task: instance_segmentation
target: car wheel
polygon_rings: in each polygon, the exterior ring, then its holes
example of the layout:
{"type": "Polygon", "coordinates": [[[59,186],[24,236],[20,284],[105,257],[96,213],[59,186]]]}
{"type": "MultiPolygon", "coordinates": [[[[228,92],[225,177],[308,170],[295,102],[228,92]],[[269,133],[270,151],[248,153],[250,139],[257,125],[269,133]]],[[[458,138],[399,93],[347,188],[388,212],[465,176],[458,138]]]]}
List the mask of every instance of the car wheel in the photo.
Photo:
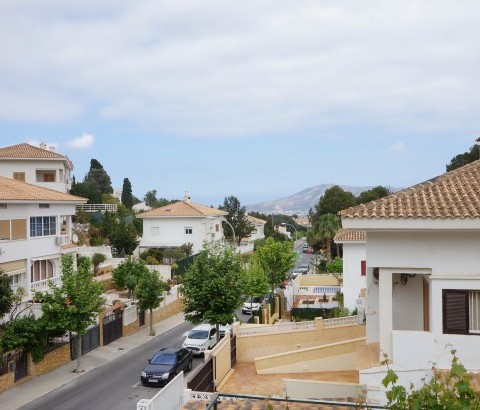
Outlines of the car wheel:
{"type": "Polygon", "coordinates": [[[193,366],[192,361],[193,363],[193,359],[190,359],[189,364],[188,362],[187,372],[191,371],[193,366]]]}

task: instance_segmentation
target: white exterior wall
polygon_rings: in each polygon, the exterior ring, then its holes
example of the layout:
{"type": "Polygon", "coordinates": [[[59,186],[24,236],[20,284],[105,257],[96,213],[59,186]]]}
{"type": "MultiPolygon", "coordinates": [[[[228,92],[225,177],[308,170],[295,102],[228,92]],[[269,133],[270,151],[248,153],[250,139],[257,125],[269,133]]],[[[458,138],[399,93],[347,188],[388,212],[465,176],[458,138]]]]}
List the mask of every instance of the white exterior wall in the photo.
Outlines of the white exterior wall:
{"type": "Polygon", "coordinates": [[[179,247],[186,243],[193,243],[192,254],[196,254],[203,249],[205,241],[209,242],[221,240],[224,238],[222,226],[221,222],[224,218],[210,219],[203,217],[177,217],[167,218],[164,217],[160,218],[143,218],[143,235],[139,247],[179,247]],[[185,234],[185,228],[192,228],[192,234],[185,234]],[[219,230],[217,233],[215,225],[219,224],[219,230]],[[158,230],[158,235],[153,234],[158,230]]]}
{"type": "MultiPolygon", "coordinates": [[[[29,289],[31,283],[30,272],[31,263],[35,260],[44,259],[48,259],[52,262],[54,271],[54,277],[61,276],[60,263],[62,251],[56,240],[57,236],[62,236],[60,233],[60,216],[70,216],[75,214],[75,204],[50,204],[50,208],[39,208],[38,203],[34,204],[19,204],[7,203],[7,209],[0,209],[0,219],[26,219],[27,231],[27,239],[11,240],[13,241],[5,240],[0,241],[0,263],[4,263],[21,260],[26,260],[26,277],[29,289]],[[53,216],[57,217],[57,235],[30,238],[30,217],[37,216],[53,216]]],[[[68,236],[71,231],[67,228],[68,236]]]]}
{"type": "MultiPolygon", "coordinates": [[[[455,348],[460,361],[471,371],[480,371],[480,357],[478,353],[478,336],[443,334],[442,289],[457,289],[480,290],[480,231],[463,231],[368,232],[367,251],[368,276],[366,318],[367,316],[367,343],[379,341],[381,351],[388,353],[395,367],[403,372],[407,379],[417,384],[435,362],[439,368],[448,368],[451,364],[450,349],[455,348]],[[424,331],[423,316],[423,281],[425,277],[429,285],[429,331],[424,331]],[[404,286],[400,280],[400,272],[415,274],[404,286]],[[380,281],[374,280],[373,267],[380,267],[380,281]]],[[[368,384],[373,372],[363,371],[360,376],[360,382],[368,384]]],[[[384,375],[378,367],[374,372],[378,381],[384,375]]]]}
{"type": "Polygon", "coordinates": [[[359,298],[360,290],[366,287],[366,276],[361,276],[361,261],[366,259],[366,246],[365,242],[345,242],[343,245],[343,282],[342,291],[344,295],[344,306],[351,310],[355,309],[357,306],[357,299],[359,298]]]}
{"type": "Polygon", "coordinates": [[[14,160],[2,159],[0,162],[0,175],[13,180],[13,172],[25,172],[25,182],[34,185],[62,192],[67,192],[71,187],[71,181],[70,170],[65,166],[65,162],[61,160],[14,160]],[[36,170],[56,170],[56,182],[37,182],[36,175],[36,170]]]}

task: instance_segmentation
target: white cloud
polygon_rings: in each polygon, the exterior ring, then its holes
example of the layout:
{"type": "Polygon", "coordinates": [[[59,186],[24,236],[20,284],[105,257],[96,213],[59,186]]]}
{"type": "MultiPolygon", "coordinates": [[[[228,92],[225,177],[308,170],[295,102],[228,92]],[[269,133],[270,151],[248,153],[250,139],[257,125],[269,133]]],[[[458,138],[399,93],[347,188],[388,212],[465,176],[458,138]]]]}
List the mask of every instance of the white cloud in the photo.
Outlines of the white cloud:
{"type": "Polygon", "coordinates": [[[95,140],[95,138],[92,134],[84,133],[83,134],[83,135],[66,142],[65,145],[72,149],[77,149],[82,150],[91,148],[95,140]]]}
{"type": "Polygon", "coordinates": [[[406,144],[405,143],[401,141],[398,141],[389,147],[389,149],[390,151],[398,153],[402,153],[406,152],[407,148],[406,144]]]}
{"type": "Polygon", "coordinates": [[[480,106],[480,81],[477,71],[480,61],[478,21],[480,17],[480,3],[472,1],[456,2],[441,0],[407,3],[399,0],[331,1],[247,0],[240,2],[214,0],[136,1],[104,1],[98,10],[91,0],[76,4],[72,10],[59,0],[47,0],[43,6],[33,1],[5,3],[0,9],[0,36],[10,41],[0,43],[0,100],[10,102],[0,105],[0,120],[60,122],[82,119],[85,113],[93,113],[102,120],[115,122],[122,121],[149,128],[159,134],[202,136],[278,135],[304,128],[322,136],[324,128],[355,124],[379,126],[398,131],[436,127],[441,131],[468,122],[477,123],[480,106]]]}

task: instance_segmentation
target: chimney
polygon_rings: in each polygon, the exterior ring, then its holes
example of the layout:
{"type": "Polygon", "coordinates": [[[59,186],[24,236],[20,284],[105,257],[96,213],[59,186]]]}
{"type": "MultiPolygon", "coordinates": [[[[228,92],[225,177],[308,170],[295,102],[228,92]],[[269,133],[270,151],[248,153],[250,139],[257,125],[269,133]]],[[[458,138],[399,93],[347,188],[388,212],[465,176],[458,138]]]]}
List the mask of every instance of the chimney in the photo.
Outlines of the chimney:
{"type": "Polygon", "coordinates": [[[49,151],[54,152],[55,152],[55,147],[54,146],[50,146],[49,149],[49,151]]]}
{"type": "Polygon", "coordinates": [[[43,142],[41,142],[39,146],[41,149],[46,149],[47,147],[47,145],[43,142]]]}
{"type": "Polygon", "coordinates": [[[189,202],[191,198],[190,197],[187,191],[186,191],[184,196],[184,200],[185,202],[189,202]]]}

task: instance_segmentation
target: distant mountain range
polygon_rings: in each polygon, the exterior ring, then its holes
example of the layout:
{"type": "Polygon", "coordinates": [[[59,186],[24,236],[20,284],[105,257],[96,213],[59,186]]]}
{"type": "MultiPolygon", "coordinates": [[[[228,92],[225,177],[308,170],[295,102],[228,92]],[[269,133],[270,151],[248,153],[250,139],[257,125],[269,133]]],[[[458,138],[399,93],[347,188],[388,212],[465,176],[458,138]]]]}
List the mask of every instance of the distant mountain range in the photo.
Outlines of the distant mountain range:
{"type": "MultiPolygon", "coordinates": [[[[307,188],[290,196],[271,201],[267,201],[249,205],[246,206],[247,211],[254,211],[266,214],[278,213],[281,214],[291,215],[295,214],[301,216],[308,214],[309,209],[314,207],[318,202],[321,196],[324,195],[325,191],[336,184],[323,184],[313,187],[307,188]]],[[[348,191],[357,197],[362,192],[372,189],[374,186],[357,187],[341,185],[340,186],[343,190],[348,191]]],[[[389,188],[393,193],[401,189],[389,187],[389,188]]]]}

